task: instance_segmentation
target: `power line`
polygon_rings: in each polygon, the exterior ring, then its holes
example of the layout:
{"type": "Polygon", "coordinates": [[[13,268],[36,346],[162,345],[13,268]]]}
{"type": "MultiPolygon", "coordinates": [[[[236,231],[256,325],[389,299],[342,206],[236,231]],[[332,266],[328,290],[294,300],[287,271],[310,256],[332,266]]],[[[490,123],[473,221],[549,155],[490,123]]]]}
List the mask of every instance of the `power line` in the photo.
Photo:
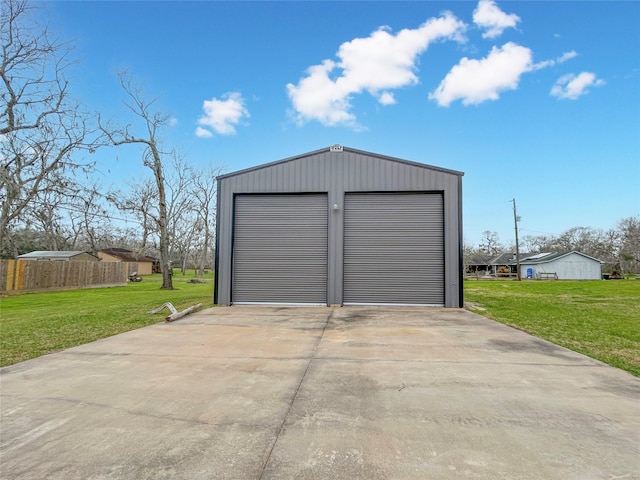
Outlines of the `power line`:
{"type": "Polygon", "coordinates": [[[546,234],[548,235],[559,236],[560,234],[555,233],[538,231],[522,228],[520,228],[520,231],[524,231],[536,233],[546,234]]]}
{"type": "MultiPolygon", "coordinates": [[[[114,220],[121,221],[126,223],[130,222],[142,226],[145,224],[138,220],[121,218],[106,214],[91,212],[90,215],[94,217],[102,218],[110,220],[114,220]]],[[[65,206],[57,208],[60,210],[64,210],[79,213],[85,213],[85,211],[73,207],[65,206]]],[[[41,206],[48,206],[45,202],[37,200],[32,200],[31,203],[41,206]]]]}

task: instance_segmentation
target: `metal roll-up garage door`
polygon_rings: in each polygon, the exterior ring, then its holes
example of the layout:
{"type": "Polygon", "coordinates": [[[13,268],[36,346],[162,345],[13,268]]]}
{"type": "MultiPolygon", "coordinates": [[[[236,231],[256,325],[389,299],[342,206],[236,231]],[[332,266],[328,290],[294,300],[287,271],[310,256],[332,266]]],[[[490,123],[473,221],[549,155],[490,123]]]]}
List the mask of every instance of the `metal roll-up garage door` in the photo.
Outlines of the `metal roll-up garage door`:
{"type": "Polygon", "coordinates": [[[323,194],[299,195],[239,195],[235,197],[233,252],[233,270],[232,303],[254,303],[327,304],[327,196],[323,194]]]}
{"type": "Polygon", "coordinates": [[[443,198],[441,194],[411,193],[354,193],[345,195],[344,220],[344,304],[393,304],[444,305],[444,232],[443,198]]]}

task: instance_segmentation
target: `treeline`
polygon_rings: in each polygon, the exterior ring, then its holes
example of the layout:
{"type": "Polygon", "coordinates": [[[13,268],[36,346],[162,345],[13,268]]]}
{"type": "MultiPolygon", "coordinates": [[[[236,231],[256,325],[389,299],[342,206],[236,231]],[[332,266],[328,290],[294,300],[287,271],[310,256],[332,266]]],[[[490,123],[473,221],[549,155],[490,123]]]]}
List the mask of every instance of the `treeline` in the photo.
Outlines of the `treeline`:
{"type": "MultiPolygon", "coordinates": [[[[41,205],[39,199],[33,199],[30,204],[15,221],[11,223],[0,243],[0,257],[5,258],[14,258],[18,255],[38,250],[53,251],[87,251],[95,254],[100,250],[113,247],[128,249],[140,256],[145,255],[160,259],[158,240],[156,194],[149,178],[122,190],[82,192],[88,197],[81,199],[65,199],[54,205],[41,205]]],[[[169,259],[172,267],[181,269],[194,268],[200,272],[213,267],[215,216],[216,177],[221,170],[214,167],[195,169],[183,163],[167,165],[167,208],[166,219],[169,235],[169,259]]]]}
{"type": "MultiPolygon", "coordinates": [[[[605,230],[588,227],[573,227],[556,236],[552,235],[524,235],[519,240],[519,249],[521,253],[566,252],[575,250],[605,262],[602,271],[609,272],[616,269],[621,273],[640,273],[640,216],[634,216],[619,220],[614,228],[605,230]]],[[[464,245],[465,264],[471,258],[478,255],[493,256],[503,253],[514,253],[516,249],[515,244],[505,244],[501,243],[497,233],[488,230],[483,233],[483,238],[478,246],[464,245]]]]}
{"type": "Polygon", "coordinates": [[[117,78],[123,93],[122,113],[115,123],[73,99],[69,72],[74,62],[71,44],[51,35],[47,25],[41,24],[38,10],[43,5],[25,0],[3,0],[0,4],[0,255],[8,259],[33,250],[83,250],[95,252],[105,247],[119,247],[159,258],[163,277],[162,288],[172,289],[171,272],[175,266],[198,266],[201,271],[211,265],[215,220],[215,179],[221,168],[194,169],[180,153],[166,143],[166,128],[171,126],[172,116],[156,109],[156,97],[148,96],[128,71],[120,71],[117,78]],[[117,189],[106,188],[97,180],[102,177],[91,157],[98,149],[128,149],[122,154],[139,159],[147,174],[117,189]]]}

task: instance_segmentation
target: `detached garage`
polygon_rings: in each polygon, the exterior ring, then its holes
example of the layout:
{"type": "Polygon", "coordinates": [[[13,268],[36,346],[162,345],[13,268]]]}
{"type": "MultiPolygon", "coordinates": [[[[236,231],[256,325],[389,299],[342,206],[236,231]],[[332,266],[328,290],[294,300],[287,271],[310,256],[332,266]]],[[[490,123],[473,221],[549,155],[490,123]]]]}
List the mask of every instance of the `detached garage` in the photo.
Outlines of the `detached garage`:
{"type": "Polygon", "coordinates": [[[334,145],[328,148],[218,177],[216,260],[214,299],[215,304],[404,305],[462,306],[462,279],[461,172],[436,167],[334,145]]]}

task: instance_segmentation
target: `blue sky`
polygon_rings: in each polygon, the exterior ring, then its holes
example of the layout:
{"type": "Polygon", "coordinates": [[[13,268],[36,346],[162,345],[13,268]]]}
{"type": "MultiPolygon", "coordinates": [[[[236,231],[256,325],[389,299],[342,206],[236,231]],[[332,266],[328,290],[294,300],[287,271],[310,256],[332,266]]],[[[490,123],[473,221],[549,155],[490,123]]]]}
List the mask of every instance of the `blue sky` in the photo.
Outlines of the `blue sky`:
{"type": "MultiPolygon", "coordinates": [[[[503,243],[513,242],[512,197],[517,200],[521,235],[558,234],[574,225],[610,229],[622,218],[640,213],[640,1],[535,1],[499,2],[485,1],[377,2],[110,2],[54,1],[44,4],[44,13],[52,29],[75,45],[74,56],[79,61],[70,74],[74,95],[90,108],[122,122],[128,122],[115,72],[127,67],[151,96],[161,95],[157,107],[174,118],[165,136],[194,166],[217,165],[229,172],[338,144],[362,150],[463,171],[464,233],[467,243],[479,244],[484,230],[496,231],[503,243]]],[[[96,157],[106,175],[101,182],[107,186],[147,174],[135,150],[101,151],[96,157]]]]}

